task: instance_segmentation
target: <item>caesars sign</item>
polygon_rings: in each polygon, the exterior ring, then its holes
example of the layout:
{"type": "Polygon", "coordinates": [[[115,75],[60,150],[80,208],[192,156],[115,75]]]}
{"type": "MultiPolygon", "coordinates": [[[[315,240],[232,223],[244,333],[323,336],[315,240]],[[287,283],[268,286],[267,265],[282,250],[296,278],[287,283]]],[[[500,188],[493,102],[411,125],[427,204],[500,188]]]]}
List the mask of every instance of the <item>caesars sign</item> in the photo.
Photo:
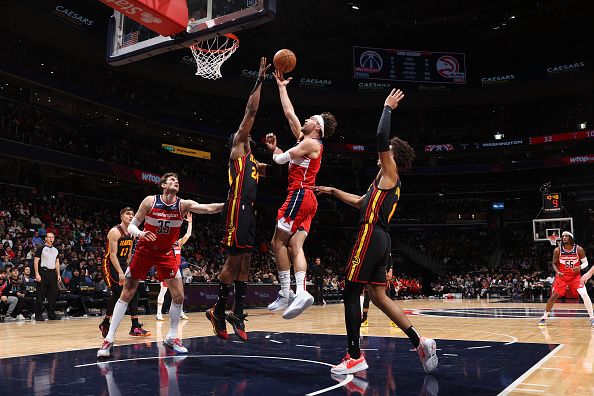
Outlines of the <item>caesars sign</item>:
{"type": "Polygon", "coordinates": [[[547,67],[546,71],[549,77],[553,77],[555,76],[568,74],[580,72],[584,71],[585,67],[585,61],[581,61],[572,63],[563,64],[547,67]]]}
{"type": "Polygon", "coordinates": [[[76,27],[83,28],[89,28],[93,26],[94,22],[95,21],[80,14],[76,11],[69,8],[63,5],[57,5],[51,12],[50,14],[57,17],[70,24],[76,27]]]}

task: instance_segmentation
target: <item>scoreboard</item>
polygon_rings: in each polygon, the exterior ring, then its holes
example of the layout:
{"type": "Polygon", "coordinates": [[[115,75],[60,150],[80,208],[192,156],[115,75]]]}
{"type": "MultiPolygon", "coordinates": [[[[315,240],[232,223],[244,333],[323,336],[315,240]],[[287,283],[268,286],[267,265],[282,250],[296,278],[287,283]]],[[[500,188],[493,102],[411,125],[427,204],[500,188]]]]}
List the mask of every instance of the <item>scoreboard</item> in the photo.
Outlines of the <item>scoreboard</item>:
{"type": "Polygon", "coordinates": [[[419,83],[466,84],[465,53],[417,51],[361,47],[353,47],[354,77],[358,79],[369,79],[399,81],[419,83]]]}
{"type": "Polygon", "coordinates": [[[544,212],[560,212],[562,207],[561,201],[561,197],[560,193],[543,193],[543,208],[544,212]]]}

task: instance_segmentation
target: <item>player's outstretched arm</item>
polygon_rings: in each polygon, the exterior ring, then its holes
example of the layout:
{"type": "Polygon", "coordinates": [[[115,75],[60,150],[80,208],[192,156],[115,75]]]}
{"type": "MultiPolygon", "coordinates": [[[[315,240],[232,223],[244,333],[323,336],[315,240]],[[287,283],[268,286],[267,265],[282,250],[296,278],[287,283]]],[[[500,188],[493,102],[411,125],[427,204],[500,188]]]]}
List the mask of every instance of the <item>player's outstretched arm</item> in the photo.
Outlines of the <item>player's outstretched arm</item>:
{"type": "Polygon", "coordinates": [[[287,86],[292,78],[284,79],[283,74],[276,70],[273,73],[279,88],[279,93],[284,114],[288,121],[292,132],[296,139],[301,139],[302,135],[301,129],[301,125],[298,118],[295,113],[294,108],[292,104],[288,95],[287,86]]]}
{"type": "Polygon", "coordinates": [[[275,163],[282,164],[287,163],[292,159],[304,157],[315,159],[319,156],[321,147],[320,143],[313,139],[306,139],[302,141],[296,146],[284,152],[277,147],[276,137],[273,133],[266,134],[266,144],[268,148],[273,154],[273,159],[275,163]]]}
{"type": "Polygon", "coordinates": [[[259,107],[262,84],[265,78],[266,72],[270,65],[266,65],[266,58],[262,57],[260,60],[259,75],[257,82],[250,94],[246,107],[243,119],[236,134],[234,135],[233,142],[233,146],[231,150],[231,158],[234,159],[245,155],[245,150],[244,148],[249,139],[249,134],[251,130],[259,107]]]}
{"type": "MultiPolygon", "coordinates": [[[[581,263],[580,268],[583,269],[587,268],[589,265],[588,260],[586,256],[585,251],[581,246],[579,246],[577,252],[581,263]]],[[[594,272],[594,266],[591,267],[581,278],[581,284],[584,285],[588,282],[589,279],[593,276],[594,272]]]]}
{"type": "Polygon", "coordinates": [[[188,212],[185,217],[186,222],[188,223],[187,228],[187,230],[184,236],[178,240],[178,245],[179,243],[180,248],[186,243],[192,234],[192,224],[193,220],[191,212],[188,212]]]}
{"type": "Polygon", "coordinates": [[[376,136],[378,153],[382,169],[382,178],[380,182],[380,188],[388,189],[393,187],[397,181],[397,168],[395,160],[390,149],[389,137],[391,126],[391,112],[398,106],[400,101],[404,98],[404,93],[400,90],[393,89],[386,99],[384,105],[381,117],[379,122],[376,136]]]}
{"type": "Polygon", "coordinates": [[[136,212],[134,217],[128,227],[128,232],[132,235],[142,240],[155,241],[156,239],[156,235],[149,231],[140,231],[139,226],[144,220],[146,216],[149,212],[153,204],[154,200],[154,196],[147,196],[141,203],[139,208],[136,212]]]}
{"type": "Polygon", "coordinates": [[[310,188],[318,195],[323,194],[327,194],[332,195],[349,205],[358,208],[362,205],[365,196],[359,196],[354,194],[348,193],[339,189],[333,187],[319,186],[314,186],[310,188]]]}
{"type": "Polygon", "coordinates": [[[198,214],[212,214],[219,213],[223,210],[224,203],[200,204],[192,200],[181,200],[180,205],[182,212],[190,212],[198,214]]]}

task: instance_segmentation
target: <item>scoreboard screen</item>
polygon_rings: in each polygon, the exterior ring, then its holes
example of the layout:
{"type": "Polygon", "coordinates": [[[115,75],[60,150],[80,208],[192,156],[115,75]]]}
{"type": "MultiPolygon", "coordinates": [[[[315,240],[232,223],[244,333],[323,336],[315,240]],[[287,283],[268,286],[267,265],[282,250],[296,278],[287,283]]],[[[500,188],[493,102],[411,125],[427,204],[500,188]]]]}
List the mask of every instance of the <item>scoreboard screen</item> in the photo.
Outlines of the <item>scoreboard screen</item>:
{"type": "Polygon", "coordinates": [[[354,77],[358,79],[370,79],[425,83],[456,84],[466,84],[465,53],[417,51],[360,47],[353,47],[354,77]]]}
{"type": "Polygon", "coordinates": [[[557,212],[561,211],[562,206],[561,201],[561,197],[560,193],[544,193],[543,196],[543,210],[546,212],[557,212]]]}

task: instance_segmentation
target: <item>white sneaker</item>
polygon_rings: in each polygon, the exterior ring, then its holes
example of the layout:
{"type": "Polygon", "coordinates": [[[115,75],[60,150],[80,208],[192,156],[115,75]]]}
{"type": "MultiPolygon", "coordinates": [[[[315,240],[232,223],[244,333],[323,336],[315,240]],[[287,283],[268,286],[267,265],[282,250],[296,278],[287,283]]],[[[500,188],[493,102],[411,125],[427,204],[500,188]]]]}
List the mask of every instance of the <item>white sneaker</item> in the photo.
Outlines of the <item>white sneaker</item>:
{"type": "Polygon", "coordinates": [[[97,357],[100,358],[106,358],[111,356],[113,349],[113,343],[106,340],[104,340],[102,344],[100,349],[97,352],[97,357]]]}
{"type": "Polygon", "coordinates": [[[156,316],[156,320],[159,321],[164,321],[163,315],[161,314],[157,314],[156,316]]]}
{"type": "Polygon", "coordinates": [[[190,318],[182,311],[180,318],[184,320],[188,320],[190,318]]]}
{"type": "Polygon", "coordinates": [[[268,309],[272,311],[276,311],[283,310],[287,309],[290,304],[292,303],[295,298],[295,293],[291,290],[289,291],[289,295],[290,296],[286,297],[282,295],[282,291],[279,291],[277,299],[268,305],[268,309]]]}
{"type": "Polygon", "coordinates": [[[298,316],[306,309],[313,304],[314,298],[309,292],[304,291],[295,296],[295,298],[289,306],[284,312],[282,316],[285,319],[292,319],[298,316]]]}
{"type": "Polygon", "coordinates": [[[331,373],[334,374],[343,375],[350,374],[365,370],[368,368],[368,364],[366,362],[365,357],[362,353],[358,359],[352,359],[348,353],[338,365],[331,367],[331,373]]]}
{"type": "Polygon", "coordinates": [[[21,314],[19,314],[16,319],[18,320],[16,321],[24,321],[27,319],[21,314]]]}
{"type": "Polygon", "coordinates": [[[168,338],[163,341],[163,345],[171,349],[175,352],[179,354],[187,354],[188,352],[187,348],[184,347],[181,342],[179,338],[168,338]]]}
{"type": "Polygon", "coordinates": [[[432,372],[437,368],[438,362],[438,358],[436,354],[436,344],[433,339],[421,337],[419,346],[417,349],[418,354],[425,372],[428,374],[432,372]]]}

